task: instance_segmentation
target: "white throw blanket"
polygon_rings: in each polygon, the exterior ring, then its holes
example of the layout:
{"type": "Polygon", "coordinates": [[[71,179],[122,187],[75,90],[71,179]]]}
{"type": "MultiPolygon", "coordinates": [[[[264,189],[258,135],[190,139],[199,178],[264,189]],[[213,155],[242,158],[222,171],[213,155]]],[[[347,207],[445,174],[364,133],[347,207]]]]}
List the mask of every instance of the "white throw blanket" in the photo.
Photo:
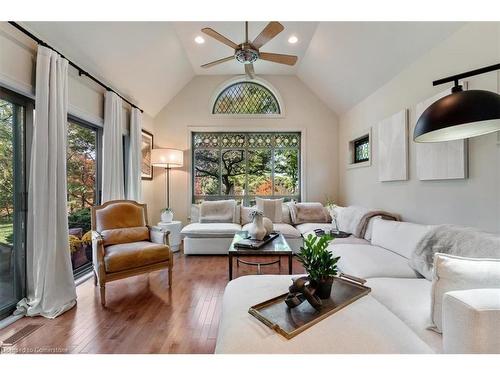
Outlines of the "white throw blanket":
{"type": "Polygon", "coordinates": [[[412,268],[424,276],[427,280],[432,280],[434,253],[442,253],[475,258],[487,258],[500,259],[500,236],[489,233],[482,232],[475,228],[452,225],[439,225],[429,231],[418,243],[409,263],[412,268]]]}
{"type": "Polygon", "coordinates": [[[340,230],[344,232],[350,233],[359,238],[363,238],[367,229],[369,220],[377,216],[378,216],[386,220],[392,220],[399,221],[400,219],[399,215],[376,209],[370,209],[358,206],[348,206],[338,211],[337,216],[337,223],[340,230]]]}
{"type": "Polygon", "coordinates": [[[205,201],[201,203],[200,210],[200,217],[199,219],[200,223],[231,223],[234,221],[234,217],[236,208],[236,200],[222,200],[220,201],[205,201]]]}

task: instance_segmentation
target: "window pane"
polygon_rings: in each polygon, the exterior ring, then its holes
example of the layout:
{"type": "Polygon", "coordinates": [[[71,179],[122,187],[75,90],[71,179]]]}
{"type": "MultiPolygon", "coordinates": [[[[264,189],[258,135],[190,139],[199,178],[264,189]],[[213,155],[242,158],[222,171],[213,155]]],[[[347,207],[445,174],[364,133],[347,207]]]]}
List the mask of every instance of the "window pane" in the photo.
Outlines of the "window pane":
{"type": "Polygon", "coordinates": [[[90,211],[92,206],[96,204],[97,146],[96,131],[73,122],[69,122],[68,127],[67,164],[68,222],[70,234],[70,247],[73,269],[76,270],[90,265],[92,261],[92,251],[89,234],[85,235],[91,228],[91,224],[90,211]]]}
{"type": "Polygon", "coordinates": [[[21,214],[19,196],[24,190],[24,149],[23,136],[26,108],[22,106],[0,98],[0,319],[12,309],[22,296],[22,273],[17,265],[21,264],[20,260],[24,254],[23,238],[24,232],[23,218],[21,214]]]}
{"type": "Polygon", "coordinates": [[[220,157],[220,153],[218,150],[204,149],[196,150],[194,154],[194,165],[195,169],[194,184],[194,195],[219,195],[220,157]]]}
{"type": "Polygon", "coordinates": [[[246,162],[245,157],[245,150],[222,150],[222,195],[244,195],[246,162]]]}
{"type": "Polygon", "coordinates": [[[366,137],[356,141],[355,142],[354,146],[355,150],[355,158],[354,163],[368,161],[370,152],[369,139],[370,138],[366,137]]]}
{"type": "Polygon", "coordinates": [[[229,86],[222,91],[214,104],[213,113],[216,114],[279,114],[280,110],[278,102],[272,92],[262,85],[252,82],[239,82],[229,86]]]}
{"type": "Polygon", "coordinates": [[[248,187],[250,195],[272,195],[272,190],[271,167],[272,150],[248,150],[248,187]]]}
{"type": "Polygon", "coordinates": [[[274,193],[277,195],[294,195],[298,194],[299,188],[299,163],[298,150],[294,149],[277,149],[275,152],[274,163],[275,161],[274,188],[274,193]]]}

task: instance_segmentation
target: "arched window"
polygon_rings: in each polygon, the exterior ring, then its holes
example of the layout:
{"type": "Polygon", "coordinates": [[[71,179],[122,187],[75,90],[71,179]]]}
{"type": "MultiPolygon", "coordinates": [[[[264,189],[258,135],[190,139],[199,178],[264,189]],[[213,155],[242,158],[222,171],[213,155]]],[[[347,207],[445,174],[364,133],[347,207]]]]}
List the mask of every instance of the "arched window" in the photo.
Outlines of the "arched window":
{"type": "Polygon", "coordinates": [[[235,114],[252,115],[256,114],[261,115],[272,115],[281,114],[280,105],[275,95],[266,87],[259,83],[248,81],[241,81],[229,85],[220,92],[215,101],[212,111],[213,114],[235,114]]]}

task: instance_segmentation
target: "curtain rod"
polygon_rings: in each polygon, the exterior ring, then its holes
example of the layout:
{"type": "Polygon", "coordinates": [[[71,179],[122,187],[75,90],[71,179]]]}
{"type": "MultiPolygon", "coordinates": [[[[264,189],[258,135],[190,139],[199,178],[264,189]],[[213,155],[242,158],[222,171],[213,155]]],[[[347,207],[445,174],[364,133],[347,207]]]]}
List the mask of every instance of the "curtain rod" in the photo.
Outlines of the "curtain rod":
{"type": "Polygon", "coordinates": [[[74,67],[78,72],[80,76],[84,75],[107,90],[112,92],[119,96],[123,100],[134,108],[137,108],[143,114],[143,109],[132,103],[110,87],[102,82],[67,58],[61,53],[53,47],[48,44],[21,26],[17,22],[9,21],[7,22],[32,39],[38,44],[48,48],[54,51],[60,55],[68,61],[70,66],[74,67]]]}

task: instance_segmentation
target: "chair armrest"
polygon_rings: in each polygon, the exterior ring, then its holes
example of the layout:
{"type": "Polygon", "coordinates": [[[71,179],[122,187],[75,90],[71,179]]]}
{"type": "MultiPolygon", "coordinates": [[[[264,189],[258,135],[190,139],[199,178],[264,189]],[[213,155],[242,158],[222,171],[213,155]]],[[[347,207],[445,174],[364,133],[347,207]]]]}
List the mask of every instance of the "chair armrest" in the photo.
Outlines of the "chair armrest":
{"type": "Polygon", "coordinates": [[[155,243],[162,244],[169,246],[169,236],[170,232],[167,230],[163,230],[159,228],[155,227],[152,227],[148,226],[148,227],[150,231],[150,241],[155,243]]]}
{"type": "Polygon", "coordinates": [[[443,300],[443,349],[444,353],[500,353],[500,288],[496,289],[474,289],[455,291],[445,293],[443,300]]]}
{"type": "Polygon", "coordinates": [[[105,271],[104,258],[104,242],[102,237],[100,233],[96,231],[92,231],[92,243],[93,263],[94,269],[100,281],[104,280],[105,271]]]}

